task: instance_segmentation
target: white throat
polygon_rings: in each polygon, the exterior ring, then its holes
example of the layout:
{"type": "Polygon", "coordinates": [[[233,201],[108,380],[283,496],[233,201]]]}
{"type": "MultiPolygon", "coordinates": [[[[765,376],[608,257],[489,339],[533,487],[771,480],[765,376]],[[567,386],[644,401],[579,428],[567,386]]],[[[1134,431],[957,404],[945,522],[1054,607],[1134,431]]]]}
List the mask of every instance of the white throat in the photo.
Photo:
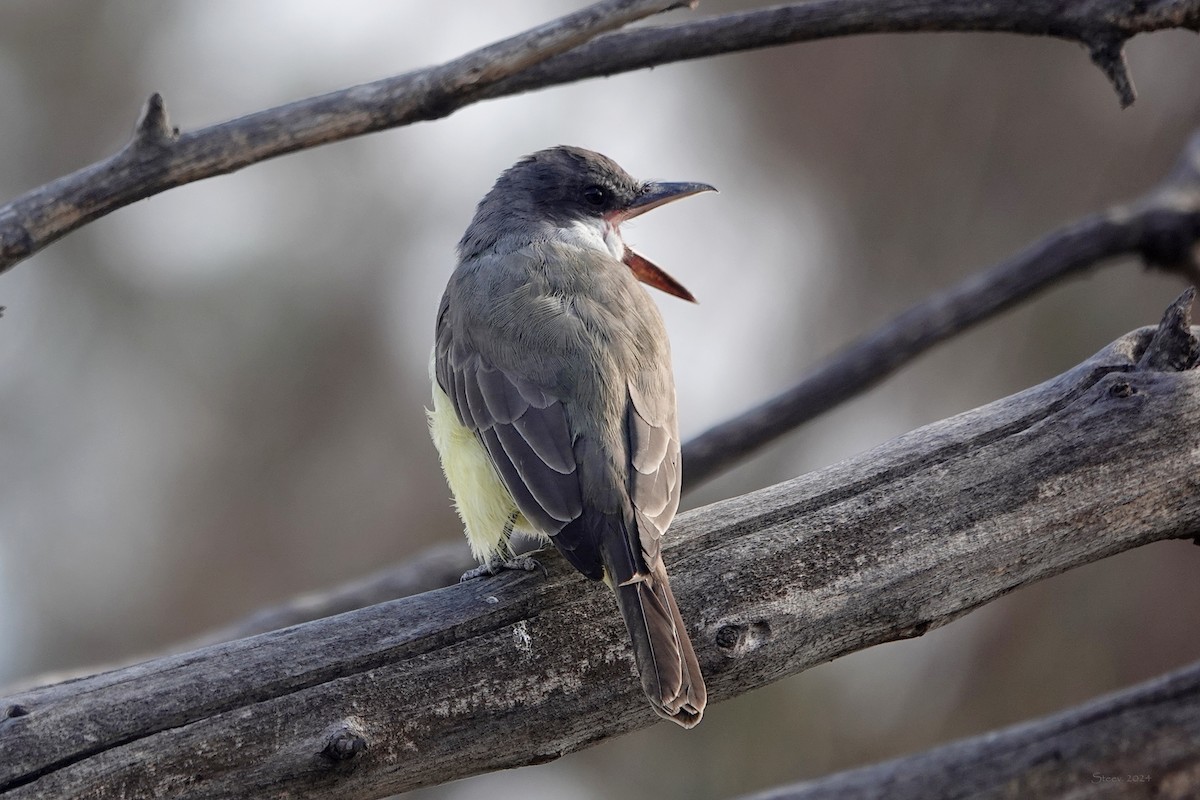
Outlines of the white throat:
{"type": "Polygon", "coordinates": [[[569,226],[558,229],[564,241],[584,249],[596,250],[607,253],[620,262],[626,254],[626,246],[615,226],[602,219],[574,220],[569,226]]]}

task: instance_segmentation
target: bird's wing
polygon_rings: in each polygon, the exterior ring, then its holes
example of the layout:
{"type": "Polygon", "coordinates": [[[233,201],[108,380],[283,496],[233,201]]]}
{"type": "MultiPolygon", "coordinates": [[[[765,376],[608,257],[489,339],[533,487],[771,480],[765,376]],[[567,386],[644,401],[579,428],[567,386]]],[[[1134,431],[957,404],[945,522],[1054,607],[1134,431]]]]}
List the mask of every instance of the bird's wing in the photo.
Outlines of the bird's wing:
{"type": "MultiPolygon", "coordinates": [[[[573,301],[537,282],[535,255],[509,254],[478,262],[452,280],[438,318],[435,376],[462,423],[479,437],[520,511],[537,531],[554,537],[555,545],[576,568],[593,579],[603,575],[600,541],[613,526],[624,527],[630,557],[617,581],[644,574],[659,560],[660,540],[677,510],[680,492],[680,446],[676,427],[675,398],[665,334],[656,308],[644,290],[621,267],[606,280],[602,269],[573,301]],[[610,338],[624,344],[613,348],[610,338]]],[[[609,260],[606,254],[571,253],[581,272],[588,258],[609,260]]]]}
{"type": "Polygon", "coordinates": [[[483,352],[456,339],[440,314],[435,355],[435,376],[463,425],[476,434],[488,452],[493,466],[526,520],[538,532],[555,537],[555,544],[575,567],[593,579],[601,577],[601,564],[590,537],[578,537],[562,532],[583,515],[581,480],[564,399],[556,396],[552,388],[512,367],[506,369],[492,364],[483,352]]]}
{"type": "Polygon", "coordinates": [[[449,398],[461,422],[481,439],[502,479],[523,514],[540,532],[552,535],[581,514],[582,506],[571,435],[562,402],[531,382],[489,364],[477,353],[471,353],[460,359],[438,357],[436,369],[439,383],[449,398]]]}
{"type": "Polygon", "coordinates": [[[651,568],[660,559],[661,540],[677,511],[681,493],[681,446],[677,429],[675,396],[669,369],[654,376],[652,380],[644,381],[632,380],[629,384],[629,402],[626,414],[626,428],[628,439],[629,477],[628,488],[637,523],[637,539],[647,566],[651,568]]]}

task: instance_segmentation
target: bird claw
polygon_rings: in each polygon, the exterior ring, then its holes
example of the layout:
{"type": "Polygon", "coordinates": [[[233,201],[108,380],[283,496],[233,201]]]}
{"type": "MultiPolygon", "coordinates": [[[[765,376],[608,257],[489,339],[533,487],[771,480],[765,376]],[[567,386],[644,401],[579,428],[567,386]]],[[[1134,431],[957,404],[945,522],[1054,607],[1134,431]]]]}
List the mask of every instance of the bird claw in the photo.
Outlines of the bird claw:
{"type": "Polygon", "coordinates": [[[528,555],[512,557],[506,560],[502,559],[492,559],[485,563],[462,574],[459,582],[465,582],[475,578],[486,576],[494,576],[504,570],[513,570],[530,572],[540,569],[546,575],[546,571],[539,561],[528,555]]]}

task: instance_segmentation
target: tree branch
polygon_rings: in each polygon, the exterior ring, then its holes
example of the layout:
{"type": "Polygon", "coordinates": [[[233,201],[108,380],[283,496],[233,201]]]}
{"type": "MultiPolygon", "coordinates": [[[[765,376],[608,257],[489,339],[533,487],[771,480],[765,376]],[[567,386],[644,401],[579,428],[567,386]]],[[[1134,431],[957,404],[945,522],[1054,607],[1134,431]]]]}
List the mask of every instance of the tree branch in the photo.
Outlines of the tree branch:
{"type": "Polygon", "coordinates": [[[1011,307],[1063,279],[1085,273],[1103,260],[1125,255],[1139,255],[1151,266],[1178,273],[1198,285],[1194,248],[1200,240],[1200,134],[1195,132],[1166,179],[1144,196],[1132,202],[1084,218],[1055,231],[1007,259],[914,306],[828,359],[793,387],[759,405],[696,436],[684,444],[685,490],[691,490],[784,434],[876,384],[935,345],[1011,307]]]}
{"type": "Polygon", "coordinates": [[[1135,35],[1169,28],[1200,29],[1200,3],[1195,0],[1154,0],[1137,4],[1121,0],[1031,0],[1018,5],[960,0],[921,3],[914,0],[814,0],[604,36],[501,82],[484,92],[484,97],[494,97],[556,84],[744,50],[860,34],[953,31],[1001,32],[1055,37],[1083,44],[1115,88],[1124,107],[1134,102],[1134,94],[1124,61],[1123,44],[1135,35]]]}
{"type": "MultiPolygon", "coordinates": [[[[1152,365],[1189,365],[1197,347],[1181,308],[1166,322],[1179,330],[1167,336],[1146,328],[1128,335],[1066,374],[1018,395],[925,428],[817,473],[680,516],[666,557],[714,699],[726,699],[826,660],[884,641],[920,635],[1021,586],[1145,543],[1200,534],[1200,483],[1195,470],[1200,444],[1200,370],[1156,371],[1152,365]]],[[[10,696],[0,701],[0,789],[7,797],[225,797],[264,796],[369,798],[495,769],[545,761],[654,721],[633,673],[624,631],[608,593],[547,553],[546,571],[478,580],[286,629],[10,696]]]]}
{"type": "MultiPolygon", "coordinates": [[[[464,572],[478,564],[471,556],[464,539],[460,537],[453,542],[433,546],[402,563],[330,590],[302,595],[284,604],[261,610],[228,626],[172,649],[177,652],[255,635],[456,584],[464,572]]],[[[517,548],[519,552],[533,548],[517,548]]]]}
{"type": "Polygon", "coordinates": [[[569,82],[712,55],[831,37],[868,33],[932,31],[992,31],[1052,36],[1084,43],[1117,88],[1124,104],[1134,98],[1121,53],[1121,45],[1134,34],[1176,27],[1200,30],[1200,0],[1031,0],[1018,6],[961,0],[819,0],[714,17],[685,24],[652,27],[602,36],[585,45],[598,34],[679,4],[665,0],[608,0],[500,43],[480,49],[445,64],[291,103],[191,132],[180,133],[167,126],[160,95],[152,95],[138,127],[131,142],[116,155],[33,190],[0,207],[0,273],[64,235],[114,210],[179,185],[227,173],[270,158],[367,133],[446,116],[473,102],[569,82]]]}
{"type": "Polygon", "coordinates": [[[1047,718],[960,741],[915,755],[755,795],[745,800],[865,800],[887,796],[888,800],[929,800],[933,798],[1020,798],[1149,797],[1180,798],[1200,796],[1200,668],[1200,663],[1047,718]]]}
{"type": "Polygon", "coordinates": [[[152,95],[141,113],[132,141],[116,155],[22,195],[0,209],[0,273],[62,236],[111,211],[178,185],[227,173],[279,155],[417,121],[441,118],[476,99],[480,89],[610,30],[663,11],[694,4],[695,0],[603,0],[579,11],[472,52],[444,64],[263,111],[186,134],[169,127],[161,94],[152,95]]]}
{"type": "MultiPolygon", "coordinates": [[[[277,605],[261,609],[222,627],[151,653],[131,654],[116,661],[103,664],[90,664],[47,672],[21,679],[9,685],[0,685],[0,693],[15,693],[30,687],[71,680],[103,671],[110,671],[169,653],[181,653],[215,644],[244,638],[332,616],[456,584],[466,571],[478,565],[472,557],[464,539],[457,536],[454,541],[433,546],[398,564],[330,589],[302,594],[277,605]]],[[[535,541],[518,533],[514,540],[516,552],[532,552],[537,546],[535,541]]]]}

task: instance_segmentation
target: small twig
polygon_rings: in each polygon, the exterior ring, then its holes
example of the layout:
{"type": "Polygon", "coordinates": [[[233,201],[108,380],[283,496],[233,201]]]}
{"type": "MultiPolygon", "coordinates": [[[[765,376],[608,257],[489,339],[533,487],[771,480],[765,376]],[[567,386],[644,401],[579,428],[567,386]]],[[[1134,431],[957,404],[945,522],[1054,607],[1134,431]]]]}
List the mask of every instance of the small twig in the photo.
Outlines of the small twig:
{"type": "Polygon", "coordinates": [[[1128,69],[1128,64],[1124,50],[1124,38],[1107,36],[1088,44],[1090,58],[1102,71],[1112,84],[1119,98],[1122,108],[1128,108],[1137,98],[1128,69]]]}
{"type": "Polygon", "coordinates": [[[937,344],[989,318],[1065,278],[1085,272],[1102,260],[1129,254],[1141,255],[1149,266],[1179,272],[1190,280],[1187,257],[1200,239],[1200,135],[1195,133],[1166,179],[1143,199],[1083,218],[1052,233],[1008,259],[916,305],[827,360],[796,385],[764,403],[693,438],[683,446],[685,490],[691,490],[768,443],[874,385],[937,344]]]}
{"type": "Polygon", "coordinates": [[[1191,331],[1191,310],[1196,291],[1195,287],[1188,287],[1167,309],[1154,335],[1136,364],[1137,371],[1180,371],[1194,368],[1200,355],[1200,343],[1191,331]]]}
{"type": "Polygon", "coordinates": [[[167,145],[178,137],[179,130],[171,126],[163,98],[160,93],[154,92],[144,105],[136,125],[132,147],[150,147],[167,145]]]}
{"type": "MultiPolygon", "coordinates": [[[[124,206],[179,185],[235,171],[249,165],[306,148],[447,115],[472,102],[595,77],[727,53],[840,36],[890,32],[949,31],[989,31],[1052,36],[1085,44],[1095,56],[1101,42],[1100,64],[1115,82],[1124,73],[1112,72],[1123,43],[1136,34],[1170,28],[1200,29],[1200,0],[1032,0],[1019,4],[981,3],[976,0],[818,0],[707,18],[690,23],[650,27],[597,36],[635,20],[682,4],[668,0],[611,0],[441,65],[299,101],[164,139],[160,148],[139,147],[140,135],[118,154],[24,194],[0,208],[0,273],[82,225],[124,206]]],[[[1127,75],[1118,86],[1123,102],[1133,97],[1127,75]]],[[[150,109],[161,106],[161,97],[151,98],[150,109]]]]}

